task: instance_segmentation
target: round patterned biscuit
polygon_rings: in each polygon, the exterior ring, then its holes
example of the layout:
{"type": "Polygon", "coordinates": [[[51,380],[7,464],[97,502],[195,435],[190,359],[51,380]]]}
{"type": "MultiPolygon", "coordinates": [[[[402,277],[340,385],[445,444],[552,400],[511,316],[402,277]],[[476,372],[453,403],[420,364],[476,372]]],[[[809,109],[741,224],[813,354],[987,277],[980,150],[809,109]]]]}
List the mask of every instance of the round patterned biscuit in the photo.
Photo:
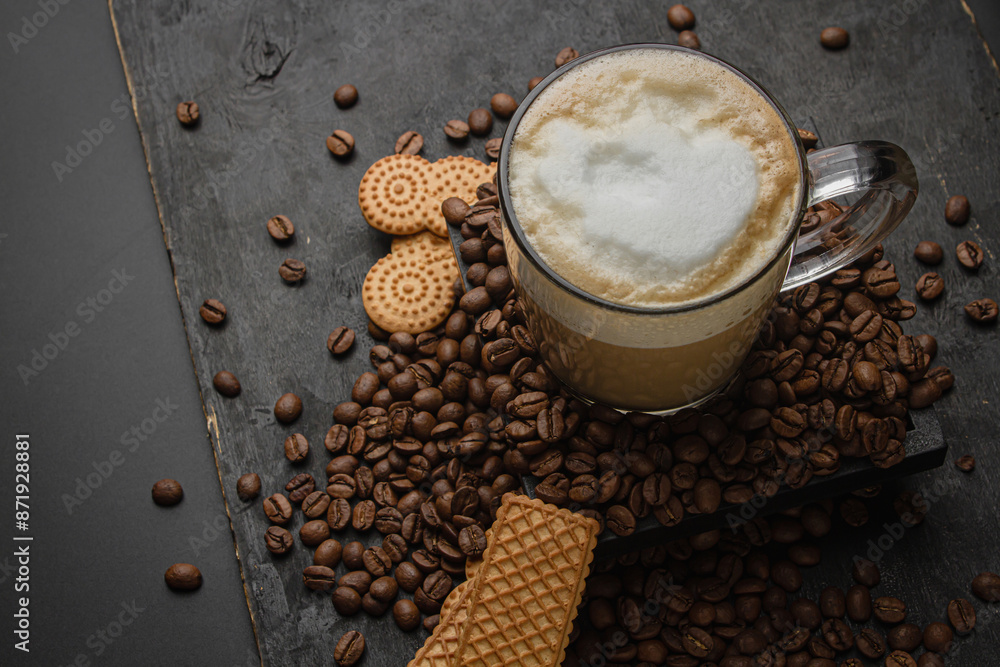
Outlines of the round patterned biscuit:
{"type": "Polygon", "coordinates": [[[358,201],[365,219],[372,227],[394,235],[409,235],[424,230],[433,217],[440,216],[439,201],[431,198],[429,185],[432,174],[432,165],[425,159],[412,155],[392,155],[378,161],[367,170],[359,186],[358,201]]]}
{"type": "Polygon", "coordinates": [[[440,237],[428,231],[424,231],[413,235],[393,237],[391,248],[391,253],[397,255],[402,253],[407,248],[414,247],[427,258],[428,262],[443,260],[454,257],[454,252],[449,239],[440,237]]]}
{"type": "Polygon", "coordinates": [[[378,261],[367,274],[362,289],[363,304],[368,315],[378,326],[390,332],[422,333],[439,325],[448,317],[455,302],[453,283],[459,275],[457,262],[454,257],[430,262],[419,249],[411,246],[403,249],[400,254],[390,254],[378,261]]]}
{"type": "MultiPolygon", "coordinates": [[[[461,156],[449,156],[433,163],[432,176],[429,185],[432,200],[439,203],[450,197],[459,197],[471,205],[477,200],[476,191],[480,183],[491,181],[496,167],[495,162],[488,165],[472,158],[461,156]]],[[[446,221],[438,208],[427,224],[427,229],[441,237],[447,238],[448,234],[446,221]]]]}

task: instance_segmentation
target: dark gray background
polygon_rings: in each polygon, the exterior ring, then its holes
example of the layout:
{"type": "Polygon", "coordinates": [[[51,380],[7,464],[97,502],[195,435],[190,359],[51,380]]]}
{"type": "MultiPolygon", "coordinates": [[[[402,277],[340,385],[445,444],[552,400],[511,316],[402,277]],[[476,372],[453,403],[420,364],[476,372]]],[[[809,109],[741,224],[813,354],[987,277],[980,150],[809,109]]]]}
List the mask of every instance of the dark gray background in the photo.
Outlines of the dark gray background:
{"type": "MultiPolygon", "coordinates": [[[[22,30],[23,18],[40,11],[38,0],[9,0],[0,7],[0,91],[0,125],[4,138],[0,161],[0,349],[2,388],[0,399],[0,505],[11,510],[14,434],[28,432],[31,437],[31,636],[30,658],[12,650],[14,565],[11,516],[0,518],[0,664],[70,665],[82,655],[86,664],[212,664],[221,666],[258,664],[257,652],[164,243],[106,5],[94,0],[69,0],[50,21],[15,52],[6,34],[22,30]],[[176,560],[198,562],[207,580],[194,596],[173,595],[162,583],[162,571],[176,560]],[[71,323],[80,329],[41,371],[25,383],[17,371],[71,323]],[[164,475],[181,479],[187,492],[183,504],[169,510],[156,507],[149,499],[150,485],[164,475]],[[101,135],[96,149],[60,180],[51,163],[66,162],[66,147],[86,138],[101,135]],[[86,301],[102,297],[116,270],[132,277],[97,313],[86,301]],[[90,474],[95,488],[68,512],[64,494],[75,494],[90,474]],[[122,436],[145,422],[149,435],[139,442],[122,436]],[[152,421],[159,404],[170,405],[170,414],[159,422],[152,421]],[[119,630],[119,617],[129,621],[129,608],[136,618],[119,630]]],[[[984,33],[1000,48],[1000,6],[993,0],[969,0],[984,33]]],[[[426,34],[406,46],[419,58],[421,42],[438,37],[426,34]]],[[[561,36],[553,35],[553,52],[563,45],[561,36]]]]}

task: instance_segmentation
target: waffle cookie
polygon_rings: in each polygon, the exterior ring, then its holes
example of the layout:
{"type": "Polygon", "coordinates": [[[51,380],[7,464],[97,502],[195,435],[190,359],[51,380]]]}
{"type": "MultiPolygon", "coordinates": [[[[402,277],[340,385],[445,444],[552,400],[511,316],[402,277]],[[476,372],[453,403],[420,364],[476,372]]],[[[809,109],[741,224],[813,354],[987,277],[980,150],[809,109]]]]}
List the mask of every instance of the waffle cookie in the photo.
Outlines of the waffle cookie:
{"type": "Polygon", "coordinates": [[[408,667],[463,667],[469,665],[523,665],[531,667],[555,666],[561,663],[588,572],[599,527],[593,520],[525,496],[506,494],[488,539],[488,546],[481,564],[473,567],[474,575],[454,591],[443,609],[440,624],[408,667]]]}

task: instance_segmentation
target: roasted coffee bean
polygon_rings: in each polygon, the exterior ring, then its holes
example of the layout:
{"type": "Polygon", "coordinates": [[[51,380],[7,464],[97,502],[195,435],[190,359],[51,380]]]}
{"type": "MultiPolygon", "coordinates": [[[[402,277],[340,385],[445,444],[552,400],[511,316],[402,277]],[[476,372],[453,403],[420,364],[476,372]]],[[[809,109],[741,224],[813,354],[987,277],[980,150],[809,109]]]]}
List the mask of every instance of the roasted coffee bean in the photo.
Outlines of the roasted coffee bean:
{"type": "Polygon", "coordinates": [[[395,579],[390,576],[383,576],[374,580],[370,586],[369,593],[372,597],[381,602],[390,602],[396,598],[398,590],[398,585],[395,579]]]}
{"type": "Polygon", "coordinates": [[[382,507],[376,511],[374,523],[376,530],[385,535],[399,533],[401,530],[403,517],[399,510],[394,507],[382,507]]]}
{"type": "Polygon", "coordinates": [[[197,124],[200,118],[200,109],[198,104],[193,101],[183,101],[178,104],[176,108],[176,116],[182,125],[188,127],[192,127],[197,124]]]}
{"type": "Polygon", "coordinates": [[[202,584],[202,576],[198,568],[193,565],[185,563],[177,563],[170,566],[166,571],[164,576],[166,584],[173,590],[186,591],[197,590],[202,584]]]}
{"type": "Polygon", "coordinates": [[[621,505],[614,505],[606,510],[606,525],[615,535],[622,536],[626,536],[631,534],[635,531],[637,523],[634,515],[629,509],[621,505]]]}
{"type": "Polygon", "coordinates": [[[473,110],[469,113],[468,120],[469,131],[473,134],[478,135],[485,135],[492,129],[493,123],[492,114],[486,109],[482,108],[478,108],[473,110]]]}
{"type": "Polygon", "coordinates": [[[811,131],[801,128],[797,128],[798,135],[803,145],[806,149],[813,148],[818,144],[818,136],[811,131]]]}
{"type": "Polygon", "coordinates": [[[839,50],[845,48],[849,43],[849,33],[844,29],[840,27],[827,27],[821,32],[820,41],[823,47],[829,50],[839,50]]]}
{"type": "Polygon", "coordinates": [[[334,100],[338,107],[343,108],[347,108],[352,106],[358,101],[358,92],[355,86],[350,84],[343,84],[334,91],[334,100]]]}
{"type": "Polygon", "coordinates": [[[575,49],[571,47],[565,47],[558,52],[555,59],[555,67],[560,67],[573,60],[579,57],[579,52],[575,49]]]}
{"type": "Polygon", "coordinates": [[[482,528],[477,525],[472,525],[464,528],[459,532],[458,545],[463,554],[469,557],[478,557],[482,555],[486,548],[486,537],[482,528]]]}
{"type": "Polygon", "coordinates": [[[341,158],[348,156],[353,152],[355,145],[354,137],[349,133],[343,130],[339,129],[333,132],[326,140],[326,145],[329,151],[336,157],[341,158]]]}
{"type": "Polygon", "coordinates": [[[293,393],[285,393],[276,402],[274,408],[274,414],[277,420],[285,425],[293,422],[301,416],[302,408],[302,402],[300,398],[293,393]]]}
{"type": "Polygon", "coordinates": [[[695,26],[695,15],[687,6],[680,4],[675,4],[668,9],[667,16],[670,26],[677,31],[689,30],[695,26]]]}
{"type": "Polygon", "coordinates": [[[332,331],[327,340],[327,347],[331,354],[338,355],[342,355],[351,349],[355,339],[355,334],[353,330],[344,326],[339,326],[332,331]]]}
{"type": "Polygon", "coordinates": [[[964,241],[957,246],[956,253],[959,262],[966,268],[973,270],[977,270],[983,263],[984,255],[982,250],[979,245],[972,241],[964,241]]]}
{"type": "Polygon", "coordinates": [[[369,530],[373,527],[377,510],[375,503],[371,500],[363,500],[353,507],[351,520],[351,524],[354,529],[360,531],[365,531],[369,530]]]}
{"type": "Polygon", "coordinates": [[[902,601],[893,597],[879,597],[873,601],[872,607],[874,615],[880,622],[888,624],[896,624],[901,623],[905,620],[907,612],[906,604],[902,601]]]}
{"type": "Polygon", "coordinates": [[[360,611],[362,597],[356,589],[346,586],[340,585],[333,591],[332,598],[333,606],[340,616],[352,616],[356,614],[360,611]]]}
{"type": "Polygon", "coordinates": [[[855,639],[855,645],[860,653],[864,656],[870,659],[875,659],[881,657],[886,652],[886,646],[884,638],[879,633],[872,629],[868,628],[863,628],[859,632],[855,639]]]}
{"type": "Polygon", "coordinates": [[[295,230],[294,225],[288,217],[283,215],[277,215],[270,218],[267,222],[266,228],[270,236],[276,241],[280,243],[288,242],[294,236],[295,230]]]}
{"type": "Polygon", "coordinates": [[[259,495],[261,488],[261,481],[259,476],[255,473],[246,473],[237,480],[237,494],[241,501],[248,501],[254,499],[259,495]]]}
{"type": "Polygon", "coordinates": [[[853,564],[852,575],[856,582],[870,588],[877,586],[880,581],[880,572],[877,565],[873,562],[867,559],[861,558],[855,558],[853,564]]]}
{"type": "MultiPolygon", "coordinates": [[[[290,501],[295,504],[303,503],[309,495],[313,493],[315,489],[315,481],[311,474],[305,473],[299,473],[287,482],[284,488],[289,494],[288,496],[290,501]]],[[[303,506],[303,510],[307,509],[303,506]]]]}
{"type": "Polygon", "coordinates": [[[454,226],[459,226],[464,222],[466,217],[472,208],[463,200],[457,197],[449,197],[442,202],[441,207],[442,213],[448,223],[454,226]]]}
{"type": "Polygon", "coordinates": [[[265,533],[265,540],[266,548],[271,552],[278,555],[286,553],[293,547],[293,537],[289,531],[279,526],[270,526],[265,533]]]}
{"type": "Polygon", "coordinates": [[[1000,602],[1000,575],[987,571],[981,573],[974,578],[971,584],[971,590],[980,599],[987,602],[1000,602]]]}
{"type": "Polygon", "coordinates": [[[157,481],[152,488],[152,498],[155,503],[162,506],[171,506],[180,502],[183,498],[183,490],[179,482],[168,478],[157,481]]]}
{"type": "Polygon", "coordinates": [[[411,600],[405,599],[400,599],[394,605],[392,610],[394,619],[398,627],[405,632],[409,632],[419,627],[421,618],[419,610],[411,600]]]}
{"type": "Polygon", "coordinates": [[[299,533],[300,539],[306,546],[317,546],[330,537],[330,529],[327,523],[322,520],[313,520],[307,522],[301,527],[299,533]]]}
{"type": "Polygon", "coordinates": [[[848,650],[854,645],[854,636],[850,628],[844,621],[839,618],[830,618],[825,621],[821,627],[822,636],[824,640],[830,647],[839,652],[848,650]]]}
{"type": "Polygon", "coordinates": [[[414,131],[406,131],[397,140],[395,144],[395,154],[416,155],[422,150],[424,142],[423,136],[414,131]]]}
{"type": "Polygon", "coordinates": [[[825,618],[843,618],[846,613],[846,598],[844,593],[841,589],[831,586],[824,589],[820,595],[820,607],[822,614],[825,618]]]}
{"type": "Polygon", "coordinates": [[[351,667],[359,662],[365,650],[365,640],[362,634],[357,631],[351,630],[346,633],[340,638],[335,647],[333,652],[333,656],[336,662],[339,667],[351,667]]]}
{"type": "Polygon", "coordinates": [[[399,587],[408,593],[412,593],[422,584],[425,574],[412,563],[408,561],[404,561],[396,567],[394,575],[399,587]]]}
{"type": "Polygon", "coordinates": [[[972,604],[967,600],[963,598],[958,598],[950,601],[947,607],[947,614],[950,624],[958,634],[963,635],[967,634],[973,630],[976,624],[976,611],[972,604]]]}
{"type": "Polygon", "coordinates": [[[231,398],[240,394],[241,388],[240,382],[233,373],[224,370],[218,372],[213,379],[213,385],[217,392],[224,396],[231,398]]]}
{"type": "Polygon", "coordinates": [[[275,524],[282,525],[287,523],[292,518],[292,506],[288,499],[283,494],[277,493],[270,496],[263,501],[264,512],[270,521],[275,524]]]}
{"type": "Polygon", "coordinates": [[[316,590],[327,591],[333,589],[336,585],[336,576],[334,571],[329,567],[318,565],[313,565],[305,568],[303,572],[303,582],[305,586],[311,590],[316,590]]]}
{"type": "Polygon", "coordinates": [[[290,284],[297,283],[304,279],[307,272],[305,264],[298,259],[290,258],[286,258],[280,266],[278,271],[280,276],[285,282],[290,284]]]}
{"type": "Polygon", "coordinates": [[[339,473],[330,476],[326,490],[327,494],[332,498],[337,499],[350,499],[354,497],[356,492],[356,482],[353,475],[344,473],[339,473]]]}
{"type": "Polygon", "coordinates": [[[344,498],[331,499],[327,512],[326,519],[328,524],[332,530],[339,531],[345,529],[351,520],[351,510],[349,502],[344,498]]]}
{"type": "Polygon", "coordinates": [[[976,461],[972,455],[964,455],[954,461],[957,468],[964,472],[971,472],[975,469],[976,461]]]}
{"type": "Polygon", "coordinates": [[[685,30],[679,33],[677,40],[678,45],[683,47],[697,50],[701,48],[700,40],[695,32],[690,30],[685,30]]]}
{"type": "Polygon", "coordinates": [[[307,459],[309,452],[309,444],[306,438],[300,432],[287,437],[284,442],[284,450],[285,456],[291,463],[301,463],[307,459]]]}
{"type": "Polygon", "coordinates": [[[965,224],[968,220],[970,216],[970,205],[968,199],[962,195],[954,195],[947,200],[945,208],[945,219],[948,224],[955,226],[960,226],[965,224]]]}
{"type": "Polygon", "coordinates": [[[998,314],[998,305],[993,299],[985,298],[972,301],[964,307],[966,314],[974,321],[980,323],[988,323],[996,321],[998,314]]]}
{"type": "Polygon", "coordinates": [[[381,546],[374,546],[365,550],[362,557],[364,568],[374,577],[380,577],[384,576],[392,570],[392,561],[381,546]]]}
{"type": "Polygon", "coordinates": [[[918,667],[917,661],[908,652],[896,650],[889,654],[886,658],[886,665],[890,667],[918,667]]]}
{"type": "Polygon", "coordinates": [[[503,93],[498,93],[493,95],[490,102],[492,110],[498,117],[505,118],[509,118],[516,111],[518,104],[516,100],[510,95],[503,93]]]}
{"type": "Polygon", "coordinates": [[[420,590],[432,600],[442,602],[451,590],[453,582],[451,578],[443,571],[438,570],[431,573],[423,580],[420,590]]]}
{"type": "Polygon", "coordinates": [[[888,647],[893,650],[912,651],[919,647],[922,641],[922,632],[919,627],[911,623],[903,623],[893,628],[888,632],[887,639],[888,647]]]}
{"type": "Polygon", "coordinates": [[[925,648],[929,651],[940,653],[947,653],[951,648],[953,640],[953,633],[951,629],[947,624],[940,622],[932,622],[925,627],[923,634],[923,643],[925,648]]]}
{"type": "Polygon", "coordinates": [[[502,145],[502,138],[494,138],[486,141],[484,148],[487,157],[493,160],[497,160],[499,157],[502,145]]]}
{"type": "MultiPolygon", "coordinates": [[[[360,595],[366,595],[373,580],[373,576],[363,569],[356,569],[345,574],[338,580],[338,585],[354,589],[360,595]]],[[[353,555],[358,549],[350,546],[356,543],[349,543],[345,548],[345,554],[344,563],[349,567],[353,567],[351,563],[354,561],[353,555]],[[347,558],[346,555],[351,555],[351,558],[347,558]]]]}
{"type": "Polygon", "coordinates": [[[217,325],[222,323],[225,319],[228,311],[222,302],[212,298],[205,300],[199,310],[199,314],[204,321],[211,325],[217,325]]]}
{"type": "Polygon", "coordinates": [[[336,568],[340,562],[342,557],[342,545],[337,539],[327,539],[321,542],[314,553],[313,562],[316,565],[322,565],[329,568],[336,568]]]}
{"type": "Polygon", "coordinates": [[[868,588],[862,585],[855,585],[848,589],[846,597],[846,608],[848,617],[853,621],[857,623],[865,623],[870,619],[872,612],[872,605],[870,592],[868,588]]]}
{"type": "Polygon", "coordinates": [[[468,137],[470,130],[469,126],[466,122],[459,120],[449,120],[444,127],[445,134],[450,138],[456,140],[463,140],[468,137]]]}
{"type": "Polygon", "coordinates": [[[931,241],[922,241],[916,247],[914,251],[915,258],[924,263],[930,265],[935,266],[941,263],[943,259],[943,251],[941,247],[938,243],[931,241]]]}
{"type": "Polygon", "coordinates": [[[544,80],[544,77],[532,77],[528,83],[528,90],[529,92],[540,83],[544,80]]]}

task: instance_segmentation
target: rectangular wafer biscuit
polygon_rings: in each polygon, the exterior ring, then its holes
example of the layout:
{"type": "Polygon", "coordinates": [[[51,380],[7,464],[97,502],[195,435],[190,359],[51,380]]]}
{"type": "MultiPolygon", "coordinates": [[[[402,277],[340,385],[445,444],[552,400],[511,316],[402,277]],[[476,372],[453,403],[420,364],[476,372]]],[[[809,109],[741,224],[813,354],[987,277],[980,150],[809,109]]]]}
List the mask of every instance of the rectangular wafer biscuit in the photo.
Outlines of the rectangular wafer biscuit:
{"type": "Polygon", "coordinates": [[[522,665],[526,667],[555,667],[561,663],[592,559],[599,527],[596,521],[535,499],[507,494],[498,513],[483,561],[466,593],[468,607],[461,612],[467,616],[450,667],[463,667],[475,665],[522,665]]]}

